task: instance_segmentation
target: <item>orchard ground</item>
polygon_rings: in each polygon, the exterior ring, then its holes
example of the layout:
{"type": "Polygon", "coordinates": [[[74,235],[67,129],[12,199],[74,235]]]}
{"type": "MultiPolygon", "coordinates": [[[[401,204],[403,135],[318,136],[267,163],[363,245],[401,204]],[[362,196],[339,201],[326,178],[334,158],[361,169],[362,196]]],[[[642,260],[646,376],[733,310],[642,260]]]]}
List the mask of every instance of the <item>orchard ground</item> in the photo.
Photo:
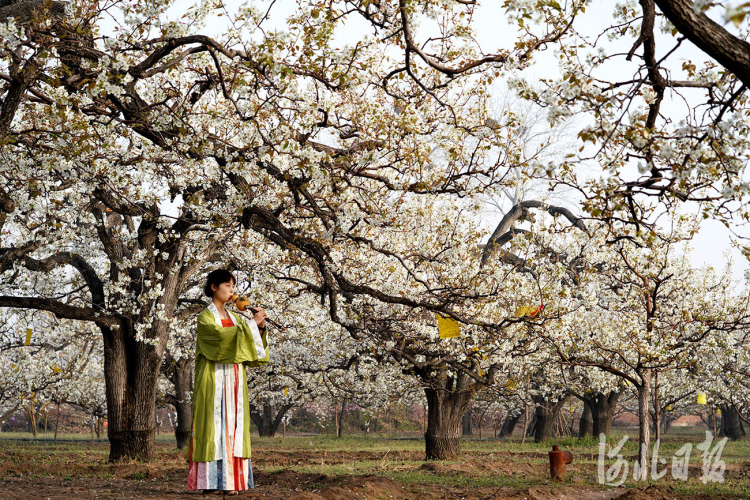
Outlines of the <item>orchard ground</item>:
{"type": "MultiPolygon", "coordinates": [[[[608,488],[597,483],[598,441],[592,438],[581,440],[576,438],[554,439],[545,444],[521,443],[519,438],[506,439],[464,440],[460,457],[456,460],[441,462],[424,462],[423,441],[417,437],[364,437],[296,436],[261,438],[255,436],[253,443],[253,467],[257,488],[237,498],[300,499],[428,499],[432,498],[469,499],[657,499],[750,498],[750,441],[728,442],[722,454],[726,467],[724,482],[703,484],[700,453],[692,450],[688,481],[676,481],[669,473],[660,480],[640,483],[630,480],[618,488],[608,488]],[[554,443],[574,453],[574,462],[567,466],[566,482],[558,483],[549,480],[548,451],[554,443]]],[[[0,437],[0,498],[147,498],[158,499],[201,498],[200,493],[186,491],[186,457],[184,451],[178,451],[169,436],[159,436],[157,458],[153,463],[107,463],[108,442],[92,441],[81,435],[60,435],[56,444],[50,439],[30,440],[30,434],[2,433],[0,437]]],[[[704,438],[703,429],[689,428],[671,432],[662,441],[660,456],[671,462],[671,455],[685,443],[699,444],[704,438]]],[[[630,440],[622,451],[631,464],[636,455],[636,444],[630,440]]],[[[620,440],[623,434],[636,435],[635,429],[619,429],[609,441],[620,440]]]]}

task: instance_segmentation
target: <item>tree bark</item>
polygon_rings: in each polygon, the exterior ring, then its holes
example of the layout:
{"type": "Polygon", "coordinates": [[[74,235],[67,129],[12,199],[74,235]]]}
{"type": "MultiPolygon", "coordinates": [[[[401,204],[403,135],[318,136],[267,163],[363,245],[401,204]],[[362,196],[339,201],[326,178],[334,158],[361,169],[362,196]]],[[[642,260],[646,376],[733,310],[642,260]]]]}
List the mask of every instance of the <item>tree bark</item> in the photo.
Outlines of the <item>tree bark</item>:
{"type": "Polygon", "coordinates": [[[695,7],[693,0],[655,0],[661,11],[677,29],[681,33],[700,49],[733,73],[746,85],[750,85],[750,44],[744,40],[736,37],[695,7]]]}
{"type": "Polygon", "coordinates": [[[461,423],[462,431],[462,435],[464,436],[468,435],[472,435],[472,426],[470,410],[466,410],[468,411],[463,415],[461,423]]]}
{"type": "Polygon", "coordinates": [[[598,393],[590,397],[585,398],[586,403],[589,405],[593,422],[593,435],[598,436],[602,433],[609,437],[611,430],[611,425],[617,403],[620,397],[621,393],[617,392],[610,392],[608,393],[598,393]]]}
{"type": "Polygon", "coordinates": [[[341,407],[341,412],[336,411],[336,415],[335,416],[336,420],[336,424],[337,438],[341,437],[343,433],[343,423],[347,402],[346,397],[342,402],[341,407]]]}
{"type": "Polygon", "coordinates": [[[177,424],[174,429],[177,447],[179,449],[183,449],[189,445],[190,438],[192,427],[192,410],[191,395],[193,388],[193,361],[192,357],[186,358],[181,358],[176,361],[168,353],[165,357],[164,373],[174,386],[174,394],[168,397],[169,402],[174,406],[177,416],[177,424]]]}
{"type": "Polygon", "coordinates": [[[511,437],[518,422],[520,419],[521,415],[520,413],[514,416],[508,416],[504,421],[500,433],[500,437],[511,437]]]}
{"type": "Polygon", "coordinates": [[[548,441],[552,436],[553,427],[561,409],[571,396],[566,394],[562,398],[552,405],[548,404],[546,399],[535,397],[534,399],[537,404],[536,411],[536,422],[534,434],[534,439],[536,443],[548,441]]]}
{"type": "Polygon", "coordinates": [[[57,443],[58,432],[59,428],[60,414],[60,403],[56,402],[57,406],[56,415],[55,428],[54,439],[53,443],[57,443]]]}
{"type": "Polygon", "coordinates": [[[745,431],[742,424],[742,420],[733,406],[728,404],[721,405],[721,412],[722,422],[721,426],[723,435],[727,437],[732,441],[738,441],[745,437],[745,431]]]}
{"type": "Polygon", "coordinates": [[[192,359],[182,358],[178,363],[175,375],[176,404],[175,407],[177,414],[177,426],[175,429],[175,435],[178,449],[182,449],[188,446],[190,438],[192,426],[192,410],[191,395],[193,388],[193,374],[192,359]]]}
{"type": "Polygon", "coordinates": [[[673,419],[671,415],[667,414],[664,418],[664,434],[668,433],[671,429],[673,419]]]}
{"type": "Polygon", "coordinates": [[[273,418],[275,414],[275,409],[274,405],[266,404],[259,407],[251,404],[250,411],[251,418],[258,429],[259,435],[263,437],[273,437],[276,431],[273,427],[273,418]]]}
{"type": "MultiPolygon", "coordinates": [[[[526,405],[524,415],[524,432],[523,436],[528,437],[534,435],[536,427],[537,421],[536,410],[533,414],[529,414],[530,405],[526,405]]],[[[524,442],[522,438],[522,445],[524,442]]]]}
{"type": "Polygon", "coordinates": [[[441,389],[425,388],[428,405],[427,431],[425,433],[425,448],[427,460],[446,460],[455,458],[460,450],[461,420],[467,409],[471,399],[470,391],[455,392],[441,389]]]}
{"type": "Polygon", "coordinates": [[[250,415],[253,422],[258,429],[259,435],[265,437],[274,437],[284,417],[288,411],[295,406],[291,404],[286,404],[277,409],[274,405],[264,405],[260,407],[254,405],[250,405],[250,415]]]}
{"type": "Polygon", "coordinates": [[[654,434],[656,442],[660,442],[661,434],[660,421],[661,419],[659,403],[659,380],[658,376],[659,372],[657,370],[654,374],[653,413],[652,411],[654,426],[654,434]]]}
{"type": "Polygon", "coordinates": [[[584,401],[582,414],[580,418],[579,428],[579,432],[578,434],[579,438],[594,436],[594,425],[591,408],[588,402],[584,401]]]}
{"type": "Polygon", "coordinates": [[[537,405],[535,412],[534,440],[538,443],[546,441],[550,439],[552,431],[552,425],[554,420],[552,412],[549,408],[543,405],[537,405]]]}
{"type": "MultiPolygon", "coordinates": [[[[155,421],[156,389],[162,354],[158,347],[136,339],[135,333],[132,323],[122,322],[119,329],[111,329],[103,327],[104,347],[105,383],[107,400],[108,436],[110,443],[109,461],[133,460],[150,461],[155,457],[155,421]]],[[[155,328],[164,328],[161,322],[155,321],[155,328]]],[[[155,338],[167,338],[164,334],[155,338]]]]}
{"type": "Polygon", "coordinates": [[[650,414],[649,410],[650,402],[650,388],[652,376],[651,370],[645,370],[641,374],[642,384],[638,387],[639,423],[639,442],[638,465],[640,474],[635,479],[646,480],[649,471],[648,466],[649,462],[648,457],[650,442],[650,414]]]}
{"type": "Polygon", "coordinates": [[[33,405],[33,401],[31,404],[31,410],[28,412],[30,424],[30,430],[33,436],[33,440],[37,438],[37,433],[36,416],[34,412],[33,405]]]}

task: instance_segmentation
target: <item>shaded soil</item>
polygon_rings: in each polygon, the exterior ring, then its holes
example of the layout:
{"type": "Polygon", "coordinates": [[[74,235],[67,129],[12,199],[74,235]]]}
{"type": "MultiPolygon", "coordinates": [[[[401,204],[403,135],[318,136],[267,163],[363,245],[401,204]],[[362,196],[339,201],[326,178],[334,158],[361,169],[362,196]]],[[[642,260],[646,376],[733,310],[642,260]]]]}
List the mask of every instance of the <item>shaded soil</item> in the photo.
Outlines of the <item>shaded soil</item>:
{"type": "MultiPolygon", "coordinates": [[[[591,488],[575,486],[542,486],[519,490],[511,488],[467,488],[443,487],[428,485],[406,486],[388,478],[375,476],[332,476],[296,473],[290,469],[271,474],[259,473],[256,478],[260,484],[255,490],[241,493],[234,498],[251,498],[303,500],[391,499],[398,500],[441,498],[476,500],[556,500],[560,499],[593,500],[680,500],[710,498],[702,495],[688,497],[676,495],[663,488],[613,489],[600,491],[591,488]]],[[[36,499],[40,498],[59,499],[83,498],[118,499],[146,498],[150,499],[213,498],[213,495],[204,495],[200,492],[187,492],[182,485],[164,483],[155,479],[138,481],[123,479],[77,479],[73,481],[65,481],[55,478],[34,478],[33,485],[27,480],[18,478],[0,481],[0,499],[36,499]]]]}
{"type": "MultiPolygon", "coordinates": [[[[613,489],[601,491],[579,486],[542,486],[519,490],[511,488],[464,488],[429,485],[406,486],[391,479],[375,476],[330,476],[319,474],[305,474],[286,469],[275,473],[256,473],[256,480],[259,484],[255,490],[240,493],[236,498],[251,498],[305,500],[391,499],[404,500],[419,498],[445,498],[473,500],[549,500],[566,499],[589,500],[659,500],[688,499],[670,493],[663,488],[633,489],[613,489]]],[[[22,478],[0,480],[0,499],[36,499],[40,498],[59,499],[83,498],[118,499],[146,498],[150,499],[213,498],[213,494],[206,496],[199,492],[187,492],[182,484],[160,481],[155,478],[142,480],[82,478],[68,481],[53,477],[35,477],[32,481],[22,478]]]]}

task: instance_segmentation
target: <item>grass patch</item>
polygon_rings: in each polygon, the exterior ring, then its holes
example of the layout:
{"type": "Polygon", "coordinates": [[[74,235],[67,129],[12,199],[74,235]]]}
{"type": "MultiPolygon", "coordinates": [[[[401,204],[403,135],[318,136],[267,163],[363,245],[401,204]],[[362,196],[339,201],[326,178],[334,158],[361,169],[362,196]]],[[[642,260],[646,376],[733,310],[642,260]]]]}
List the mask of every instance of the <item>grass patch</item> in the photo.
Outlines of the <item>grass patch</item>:
{"type": "MultiPolygon", "coordinates": [[[[369,435],[336,437],[326,436],[253,437],[253,469],[261,480],[260,485],[275,498],[284,498],[297,488],[308,491],[316,491],[341,484],[356,483],[363,477],[385,478],[413,492],[452,492],[461,497],[466,492],[504,488],[521,492],[533,487],[590,488],[596,490],[609,489],[597,482],[599,443],[597,438],[562,438],[543,443],[525,442],[522,446],[519,439],[464,440],[459,459],[448,461],[424,461],[424,442],[420,439],[402,439],[369,435]],[[575,454],[566,482],[555,486],[549,479],[547,454],[554,444],[575,454]],[[301,479],[289,478],[289,474],[299,474],[301,479]]],[[[184,490],[187,472],[184,450],[177,450],[173,439],[157,439],[155,461],[148,464],[135,462],[108,464],[109,445],[106,441],[90,441],[90,436],[76,436],[53,443],[50,439],[26,440],[22,433],[2,433],[0,437],[0,476],[32,489],[50,481],[71,487],[82,483],[95,490],[98,485],[117,484],[116,491],[128,491],[132,498],[143,495],[146,488],[162,488],[173,492],[184,490]]],[[[624,486],[642,488],[652,483],[685,498],[701,495],[735,498],[750,498],[750,441],[728,442],[721,455],[727,466],[724,483],[703,484],[700,480],[702,456],[694,447],[705,439],[705,433],[698,428],[690,432],[681,429],[664,437],[660,447],[660,457],[671,463],[672,455],[686,443],[694,445],[690,460],[690,480],[675,481],[669,473],[663,479],[653,482],[627,481],[624,486]]],[[[625,435],[632,436],[620,452],[629,462],[632,478],[632,464],[637,454],[636,432],[618,429],[607,441],[607,447],[614,445],[625,435]]],[[[607,459],[606,465],[614,464],[614,459],[607,459]]],[[[37,491],[39,497],[44,497],[45,491],[37,491]]]]}

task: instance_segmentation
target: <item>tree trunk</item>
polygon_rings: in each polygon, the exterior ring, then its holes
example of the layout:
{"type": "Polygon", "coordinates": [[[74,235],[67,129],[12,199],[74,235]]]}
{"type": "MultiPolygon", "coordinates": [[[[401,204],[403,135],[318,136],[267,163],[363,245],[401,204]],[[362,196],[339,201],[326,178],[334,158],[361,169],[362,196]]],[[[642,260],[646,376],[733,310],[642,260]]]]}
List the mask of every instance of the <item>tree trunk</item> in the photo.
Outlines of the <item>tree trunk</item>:
{"type": "Polygon", "coordinates": [[[275,413],[275,409],[274,405],[265,404],[260,407],[256,407],[255,405],[251,405],[250,411],[251,417],[257,428],[258,428],[259,436],[266,437],[273,437],[276,431],[273,427],[273,420],[275,413]]]}
{"type": "Polygon", "coordinates": [[[537,404],[536,413],[536,422],[534,435],[534,439],[536,443],[548,441],[552,436],[552,432],[555,421],[556,421],[560,411],[564,405],[569,399],[571,395],[565,395],[551,406],[547,402],[547,400],[540,397],[533,398],[537,404]]]}
{"type": "Polygon", "coordinates": [[[650,414],[649,410],[650,402],[650,389],[652,374],[651,370],[645,370],[641,375],[642,383],[638,388],[639,422],[639,447],[638,460],[639,474],[634,474],[635,480],[646,480],[649,471],[648,466],[649,461],[648,457],[650,442],[650,414]]]}
{"type": "Polygon", "coordinates": [[[347,402],[346,397],[342,402],[341,409],[340,413],[337,411],[335,416],[336,418],[336,424],[337,438],[341,437],[343,433],[343,423],[347,402]]]}
{"type": "Polygon", "coordinates": [[[549,440],[552,432],[553,416],[549,408],[543,405],[536,406],[536,423],[534,429],[534,439],[537,443],[549,440]]]}
{"type": "Polygon", "coordinates": [[[622,393],[618,392],[611,392],[609,393],[598,393],[586,399],[591,411],[593,423],[593,435],[598,436],[603,433],[609,437],[611,430],[611,425],[615,409],[618,401],[622,393]]]}
{"type": "Polygon", "coordinates": [[[710,407],[711,419],[713,425],[712,426],[712,431],[715,436],[717,435],[717,431],[716,427],[717,423],[717,416],[715,410],[715,409],[712,404],[712,406],[710,407]]]}
{"type": "Polygon", "coordinates": [[[711,430],[713,425],[713,413],[712,411],[708,411],[706,412],[700,412],[699,415],[701,419],[702,422],[706,425],[708,430],[711,430]]]}
{"type": "Polygon", "coordinates": [[[664,419],[664,434],[668,433],[671,429],[673,419],[671,415],[667,414],[664,419]]]}
{"type": "Polygon", "coordinates": [[[186,358],[181,358],[177,361],[172,360],[169,354],[165,360],[168,365],[164,373],[173,384],[175,393],[173,397],[168,397],[169,401],[175,409],[177,416],[177,424],[174,428],[177,448],[182,449],[189,445],[190,438],[192,427],[192,413],[191,394],[193,387],[193,361],[192,357],[186,358]]]}
{"type": "Polygon", "coordinates": [[[520,413],[514,416],[507,416],[502,425],[500,433],[500,437],[511,437],[518,422],[520,419],[521,415],[520,413]]]}
{"type": "Polygon", "coordinates": [[[461,423],[462,433],[463,436],[472,435],[472,426],[470,410],[466,410],[468,411],[463,415],[461,423]]]}
{"type": "Polygon", "coordinates": [[[721,411],[722,423],[721,427],[724,435],[732,441],[738,441],[745,437],[745,433],[740,416],[733,406],[728,404],[721,405],[721,411]]]}
{"type": "MultiPolygon", "coordinates": [[[[536,412],[529,414],[530,405],[526,405],[524,415],[524,433],[523,437],[528,437],[534,435],[537,423],[537,419],[536,412]]],[[[525,442],[522,438],[522,444],[525,442]]]]}
{"type": "Polygon", "coordinates": [[[264,405],[260,407],[254,405],[250,405],[250,415],[253,422],[258,429],[260,436],[267,437],[274,437],[285,415],[295,405],[291,404],[287,404],[278,409],[273,405],[264,405]]]}
{"type": "Polygon", "coordinates": [[[659,406],[659,385],[658,376],[659,372],[657,370],[654,374],[653,414],[654,434],[656,442],[660,442],[661,435],[660,420],[661,418],[659,406]]]}
{"type": "Polygon", "coordinates": [[[579,438],[594,436],[593,430],[594,428],[592,413],[591,408],[588,402],[584,401],[582,414],[580,418],[579,428],[579,432],[578,434],[579,438]]]}
{"type": "MultiPolygon", "coordinates": [[[[156,389],[162,354],[160,344],[154,345],[136,339],[135,330],[132,324],[124,321],[118,330],[102,327],[104,342],[104,365],[110,450],[109,461],[133,460],[150,461],[155,457],[155,421],[156,389]]],[[[166,325],[160,321],[154,321],[154,326],[144,335],[150,338],[166,339],[166,325]]]]}
{"type": "Polygon", "coordinates": [[[59,428],[60,414],[60,404],[58,401],[57,403],[56,419],[55,424],[54,443],[57,443],[58,432],[59,428]]]}
{"type": "Polygon", "coordinates": [[[33,434],[33,439],[36,439],[37,435],[37,427],[35,411],[33,398],[35,397],[33,392],[31,395],[31,399],[24,403],[23,408],[27,415],[29,420],[29,432],[33,434]]]}
{"type": "Polygon", "coordinates": [[[449,390],[426,388],[425,392],[428,404],[427,430],[425,434],[425,448],[427,460],[446,460],[455,458],[460,450],[460,443],[461,421],[471,400],[471,395],[469,391],[454,392],[449,390]]]}

